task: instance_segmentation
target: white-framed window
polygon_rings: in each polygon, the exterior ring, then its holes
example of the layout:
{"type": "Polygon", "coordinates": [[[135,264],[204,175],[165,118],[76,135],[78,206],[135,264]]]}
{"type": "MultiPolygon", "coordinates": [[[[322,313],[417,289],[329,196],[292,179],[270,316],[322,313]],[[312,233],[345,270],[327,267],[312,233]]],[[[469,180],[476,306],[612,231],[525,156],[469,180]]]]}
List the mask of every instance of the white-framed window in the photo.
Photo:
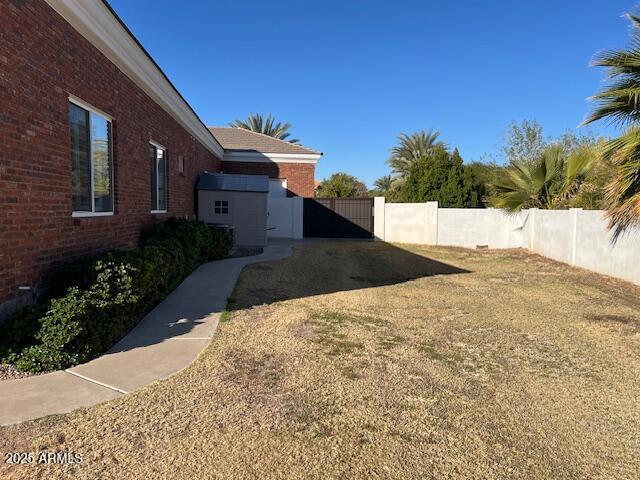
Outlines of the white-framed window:
{"type": "Polygon", "coordinates": [[[154,142],[150,142],[149,147],[150,173],[150,181],[151,189],[150,193],[151,203],[151,213],[163,213],[167,212],[167,184],[166,167],[167,153],[164,147],[154,142]]]}
{"type": "Polygon", "coordinates": [[[69,97],[70,154],[72,169],[72,216],[76,217],[91,216],[108,216],[114,214],[112,133],[112,118],[75,97],[69,97]]]}
{"type": "Polygon", "coordinates": [[[217,214],[228,214],[229,210],[229,206],[228,201],[224,200],[215,200],[214,203],[214,213],[217,214]]]}

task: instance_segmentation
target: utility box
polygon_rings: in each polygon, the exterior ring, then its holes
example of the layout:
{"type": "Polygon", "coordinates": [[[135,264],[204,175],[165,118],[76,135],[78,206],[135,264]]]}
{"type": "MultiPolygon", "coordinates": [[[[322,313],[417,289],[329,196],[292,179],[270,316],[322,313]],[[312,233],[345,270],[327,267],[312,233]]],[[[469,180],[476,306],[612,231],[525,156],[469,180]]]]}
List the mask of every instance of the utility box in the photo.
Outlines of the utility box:
{"type": "Polygon", "coordinates": [[[244,175],[203,172],[199,177],[197,185],[198,207],[198,219],[211,225],[231,226],[234,232],[234,245],[241,247],[265,247],[267,243],[267,197],[269,189],[269,180],[267,175],[244,175]]]}

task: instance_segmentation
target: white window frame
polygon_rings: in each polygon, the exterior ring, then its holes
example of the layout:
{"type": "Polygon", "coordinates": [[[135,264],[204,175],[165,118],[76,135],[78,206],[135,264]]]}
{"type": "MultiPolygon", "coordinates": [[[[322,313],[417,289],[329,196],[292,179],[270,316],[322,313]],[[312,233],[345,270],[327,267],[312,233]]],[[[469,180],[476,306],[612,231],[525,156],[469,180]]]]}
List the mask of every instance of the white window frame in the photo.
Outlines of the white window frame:
{"type": "MultiPolygon", "coordinates": [[[[92,211],[72,211],[72,218],[93,217],[102,217],[113,216],[115,212],[114,177],[113,144],[113,117],[110,115],[94,107],[73,95],[69,95],[68,101],[83,109],[96,114],[102,117],[110,123],[111,132],[109,150],[111,153],[111,172],[110,191],[112,199],[112,210],[109,212],[95,212],[95,202],[93,162],[93,158],[91,150],[91,137],[89,139],[89,152],[88,152],[90,167],[91,191],[91,205],[92,211]]],[[[91,115],[88,116],[89,123],[88,128],[91,136],[91,115]]]]}
{"type": "MultiPolygon", "coordinates": [[[[164,174],[165,182],[165,204],[167,207],[163,210],[152,209],[150,212],[152,214],[159,214],[168,213],[168,174],[167,149],[162,145],[152,140],[148,143],[158,149],[162,150],[164,152],[165,168],[165,176],[164,174]]],[[[157,167],[157,160],[156,163],[156,173],[155,171],[156,179],[156,202],[159,198],[158,191],[158,185],[157,180],[158,176],[157,167]]]]}
{"type": "Polygon", "coordinates": [[[229,203],[230,203],[228,199],[225,200],[221,199],[217,199],[215,200],[214,201],[214,215],[229,215],[229,203]],[[215,212],[216,208],[220,208],[220,212],[215,212]],[[219,201],[220,205],[216,207],[216,205],[219,201]],[[225,212],[221,211],[224,209],[228,210],[225,212]]]}

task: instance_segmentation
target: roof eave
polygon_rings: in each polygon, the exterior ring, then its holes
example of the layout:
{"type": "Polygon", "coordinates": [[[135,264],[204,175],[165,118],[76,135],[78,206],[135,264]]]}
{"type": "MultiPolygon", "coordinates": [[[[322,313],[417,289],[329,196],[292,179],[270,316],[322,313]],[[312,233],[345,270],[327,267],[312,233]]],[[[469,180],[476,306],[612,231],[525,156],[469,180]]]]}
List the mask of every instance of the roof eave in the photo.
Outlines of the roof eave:
{"type": "Polygon", "coordinates": [[[322,153],[305,154],[297,153],[293,154],[289,153],[284,154],[280,153],[273,153],[259,152],[254,150],[250,151],[244,150],[236,150],[226,149],[222,161],[239,162],[263,162],[286,163],[307,163],[316,164],[321,157],[322,153]]]}
{"type": "Polygon", "coordinates": [[[162,70],[111,7],[105,0],[98,2],[88,2],[80,0],[46,0],[46,2],[74,28],[103,54],[124,74],[129,78],[195,138],[213,153],[222,158],[224,154],[224,149],[162,70]]]}

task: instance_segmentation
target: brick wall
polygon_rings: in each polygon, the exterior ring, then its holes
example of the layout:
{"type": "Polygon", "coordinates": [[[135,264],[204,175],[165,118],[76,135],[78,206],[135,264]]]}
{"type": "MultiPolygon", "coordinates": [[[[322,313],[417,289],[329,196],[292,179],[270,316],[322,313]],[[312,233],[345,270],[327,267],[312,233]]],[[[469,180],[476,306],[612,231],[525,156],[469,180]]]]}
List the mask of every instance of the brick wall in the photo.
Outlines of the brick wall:
{"type": "Polygon", "coordinates": [[[267,175],[271,178],[287,179],[287,187],[290,194],[305,197],[314,197],[314,179],[315,165],[308,163],[286,163],[264,162],[252,162],[222,161],[222,170],[224,173],[247,174],[256,174],[267,175]]]}
{"type": "Polygon", "coordinates": [[[0,305],[19,296],[18,285],[40,285],[52,267],[65,260],[110,248],[128,248],[136,245],[142,228],[169,216],[194,215],[194,186],[198,173],[204,170],[219,171],[220,161],[197,141],[42,0],[0,0],[0,305]],[[71,165],[69,148],[68,99],[70,93],[114,117],[113,126],[115,214],[111,217],[72,218],[71,191],[71,165]],[[168,148],[168,215],[150,215],[150,176],[148,158],[148,142],[150,138],[168,148]],[[180,154],[185,158],[185,175],[177,173],[177,158],[180,154]]]}

